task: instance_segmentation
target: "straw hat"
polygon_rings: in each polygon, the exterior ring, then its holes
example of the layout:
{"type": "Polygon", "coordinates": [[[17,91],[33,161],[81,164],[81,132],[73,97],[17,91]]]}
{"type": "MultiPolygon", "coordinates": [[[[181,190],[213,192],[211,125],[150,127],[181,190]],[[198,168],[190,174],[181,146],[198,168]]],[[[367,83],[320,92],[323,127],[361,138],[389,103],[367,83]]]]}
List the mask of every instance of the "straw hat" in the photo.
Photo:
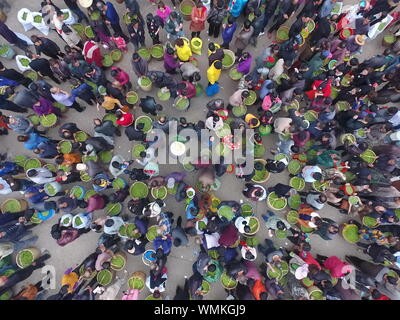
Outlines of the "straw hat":
{"type": "Polygon", "coordinates": [[[80,5],[85,8],[89,8],[92,5],[93,1],[94,0],[78,0],[80,5]]]}
{"type": "Polygon", "coordinates": [[[365,39],[366,39],[365,35],[356,35],[355,40],[356,43],[361,46],[365,44],[365,39]]]}

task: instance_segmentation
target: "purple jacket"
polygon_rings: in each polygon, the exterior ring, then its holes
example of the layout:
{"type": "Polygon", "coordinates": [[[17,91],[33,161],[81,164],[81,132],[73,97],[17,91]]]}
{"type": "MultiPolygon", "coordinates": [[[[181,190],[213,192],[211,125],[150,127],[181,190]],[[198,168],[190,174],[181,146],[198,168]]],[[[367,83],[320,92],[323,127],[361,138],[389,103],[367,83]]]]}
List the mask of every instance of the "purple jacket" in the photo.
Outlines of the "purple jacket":
{"type": "Polygon", "coordinates": [[[230,27],[228,26],[223,30],[222,34],[223,42],[226,43],[230,43],[232,39],[237,27],[237,23],[235,21],[230,27]]]}
{"type": "Polygon", "coordinates": [[[179,68],[180,65],[176,58],[172,55],[165,53],[164,56],[164,67],[166,71],[166,72],[173,71],[177,68],[179,68]]]}
{"type": "Polygon", "coordinates": [[[37,106],[36,105],[32,107],[33,109],[39,116],[46,115],[53,113],[54,113],[55,110],[53,109],[55,108],[52,103],[52,102],[44,98],[39,98],[39,102],[40,104],[41,105],[37,106]]]}
{"type": "Polygon", "coordinates": [[[251,54],[249,52],[249,56],[248,59],[244,60],[239,63],[237,68],[238,72],[240,72],[244,74],[248,74],[250,71],[250,69],[252,62],[253,59],[251,54]]]}

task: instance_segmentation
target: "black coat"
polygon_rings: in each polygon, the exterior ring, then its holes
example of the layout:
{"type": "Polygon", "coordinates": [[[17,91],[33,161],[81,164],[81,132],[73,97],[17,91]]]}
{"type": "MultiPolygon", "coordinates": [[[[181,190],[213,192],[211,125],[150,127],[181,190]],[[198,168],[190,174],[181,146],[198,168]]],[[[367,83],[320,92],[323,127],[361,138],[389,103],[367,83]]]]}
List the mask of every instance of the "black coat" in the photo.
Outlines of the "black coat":
{"type": "Polygon", "coordinates": [[[53,75],[53,71],[51,69],[50,64],[48,60],[44,58],[38,58],[33,60],[32,60],[29,65],[32,69],[36,71],[45,76],[48,76],[53,75]]]}
{"type": "Polygon", "coordinates": [[[58,53],[61,51],[58,45],[53,41],[47,38],[46,38],[42,37],[44,38],[39,38],[41,42],[41,44],[39,45],[35,45],[35,48],[38,55],[39,55],[42,53],[50,57],[57,57],[58,53]]]}

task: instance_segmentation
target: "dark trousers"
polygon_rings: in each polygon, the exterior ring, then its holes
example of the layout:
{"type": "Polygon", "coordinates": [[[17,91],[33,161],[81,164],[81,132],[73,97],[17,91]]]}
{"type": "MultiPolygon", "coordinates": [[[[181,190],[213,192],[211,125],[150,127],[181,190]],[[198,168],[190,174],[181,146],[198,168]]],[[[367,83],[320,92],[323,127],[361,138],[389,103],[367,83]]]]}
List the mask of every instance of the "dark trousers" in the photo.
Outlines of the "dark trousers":
{"type": "Polygon", "coordinates": [[[25,51],[27,51],[28,48],[28,44],[23,40],[19,38],[18,38],[17,42],[13,44],[22,50],[25,51]]]}
{"type": "Polygon", "coordinates": [[[115,33],[116,34],[122,37],[126,40],[128,40],[127,36],[124,34],[121,28],[120,24],[111,24],[111,26],[115,33]]]}
{"type": "Polygon", "coordinates": [[[80,104],[75,101],[73,105],[70,107],[78,111],[79,112],[85,111],[84,110],[84,109],[80,104]]]}
{"type": "Polygon", "coordinates": [[[159,34],[155,35],[153,38],[152,36],[153,45],[159,44],[161,43],[159,38],[159,34]]]}
{"type": "MultiPolygon", "coordinates": [[[[46,76],[53,80],[55,83],[60,84],[61,84],[60,80],[56,77],[55,76],[52,72],[51,74],[43,74],[41,75],[46,76]]],[[[41,73],[40,70],[39,72],[41,73]]]]}
{"type": "Polygon", "coordinates": [[[217,38],[218,37],[220,32],[221,24],[211,23],[210,22],[208,34],[211,37],[217,38]]]}
{"type": "Polygon", "coordinates": [[[229,43],[224,42],[222,45],[222,48],[227,49],[229,49],[229,43]]]}
{"type": "Polygon", "coordinates": [[[179,5],[180,4],[182,0],[171,0],[172,3],[175,8],[178,2],[179,5]]]}
{"type": "Polygon", "coordinates": [[[11,101],[7,100],[1,100],[0,103],[0,109],[5,110],[12,111],[18,113],[26,113],[28,110],[24,108],[20,107],[11,101]]]}
{"type": "Polygon", "coordinates": [[[81,22],[83,20],[89,24],[89,20],[86,15],[85,15],[83,11],[82,11],[78,8],[71,9],[70,7],[70,9],[73,13],[77,15],[78,19],[78,22],[81,22]]]}
{"type": "Polygon", "coordinates": [[[239,57],[242,55],[243,51],[243,49],[239,49],[239,47],[236,52],[236,56],[239,57]]]}
{"type": "Polygon", "coordinates": [[[278,16],[280,17],[277,17],[276,21],[273,25],[269,30],[268,32],[271,33],[279,29],[279,27],[287,20],[282,16],[278,16]]]}
{"type": "Polygon", "coordinates": [[[202,32],[199,31],[197,32],[192,32],[191,35],[192,38],[196,37],[200,38],[200,33],[202,32]]]}

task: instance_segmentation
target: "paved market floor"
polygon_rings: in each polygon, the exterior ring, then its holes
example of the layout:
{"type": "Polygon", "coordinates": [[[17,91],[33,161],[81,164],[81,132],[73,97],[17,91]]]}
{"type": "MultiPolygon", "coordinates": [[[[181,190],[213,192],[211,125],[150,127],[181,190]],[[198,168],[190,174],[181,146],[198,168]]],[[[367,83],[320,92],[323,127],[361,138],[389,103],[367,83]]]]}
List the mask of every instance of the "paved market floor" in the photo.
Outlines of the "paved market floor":
{"type": "MultiPolygon", "coordinates": [[[[95,249],[99,234],[91,232],[64,247],[59,247],[50,235],[50,229],[59,217],[55,216],[52,220],[45,222],[33,229],[34,233],[40,235],[36,247],[48,249],[52,255],[47,264],[54,266],[56,274],[57,291],[59,288],[62,275],[65,270],[78,264],[95,249]]],[[[163,297],[173,297],[177,285],[183,285],[184,279],[192,275],[192,264],[196,259],[199,252],[199,248],[191,238],[190,246],[186,247],[173,248],[167,262],[168,274],[167,289],[163,297]]],[[[342,259],[347,254],[362,256],[362,254],[356,251],[355,246],[347,243],[339,236],[335,241],[325,241],[316,235],[311,235],[311,242],[314,254],[336,255],[342,259]]],[[[186,116],[188,121],[205,120],[205,105],[209,99],[206,95],[193,99],[190,111],[183,113],[177,112],[172,106],[172,100],[162,104],[164,108],[163,113],[173,117],[186,116]]],[[[88,106],[84,113],[79,113],[73,110],[67,112],[61,122],[76,122],[79,128],[93,135],[92,119],[97,118],[102,118],[104,111],[88,106]]],[[[228,200],[241,200],[246,201],[242,195],[243,181],[236,179],[233,174],[227,174],[222,177],[222,187],[214,194],[221,199],[228,200]]],[[[19,9],[25,7],[34,11],[39,9],[39,1],[18,0],[9,2],[13,5],[12,11],[8,14],[7,24],[14,31],[24,33],[23,27],[18,21],[16,16],[19,9]]],[[[17,134],[10,132],[9,136],[1,136],[0,152],[8,152],[10,158],[21,154],[33,158],[34,154],[24,149],[16,139],[17,134]]],[[[236,89],[237,83],[230,79],[227,71],[224,71],[220,81],[222,88],[218,96],[226,100],[236,89]]],[[[119,154],[127,159],[131,158],[130,151],[133,145],[124,135],[117,137],[114,154],[119,154]]],[[[206,49],[208,44],[206,32],[202,32],[203,46],[203,54],[195,57],[200,61],[203,87],[207,86],[206,73],[208,65],[206,54],[206,49]]],[[[141,257],[129,256],[126,270],[130,273],[140,270],[144,271],[148,274],[149,268],[143,264],[141,257]]],[[[326,206],[320,213],[322,217],[329,217],[340,223],[347,221],[350,217],[340,214],[336,209],[326,206]]],[[[369,56],[382,52],[381,37],[367,43],[363,52],[363,56],[369,56]]],[[[130,59],[133,49],[129,43],[129,53],[116,65],[129,72],[132,82],[136,83],[137,79],[132,70],[130,59]]],[[[168,197],[166,201],[168,210],[175,213],[175,219],[180,215],[184,217],[184,203],[177,203],[172,197],[168,197]]],[[[225,299],[226,293],[218,281],[214,284],[205,299],[225,299]]],[[[255,56],[271,43],[266,34],[259,38],[257,48],[250,46],[246,48],[255,56]]],[[[271,175],[265,186],[272,186],[279,182],[288,183],[288,173],[285,169],[284,173],[271,175]]],[[[145,0],[139,0],[143,16],[150,12],[155,13],[157,7],[145,0]]],[[[270,148],[274,145],[276,138],[274,134],[263,139],[267,150],[264,158],[271,158],[270,148]]],[[[184,169],[179,165],[161,165],[161,175],[184,169]]],[[[14,289],[15,294],[21,285],[29,283],[35,283],[43,277],[38,270],[29,279],[14,289]]],[[[257,216],[261,216],[267,209],[266,202],[252,203],[256,208],[257,216]]],[[[150,64],[150,70],[164,70],[161,62],[152,60],[150,64]]],[[[63,47],[64,43],[58,38],[55,31],[50,31],[49,37],[63,47]]],[[[196,172],[188,175],[185,181],[190,184],[196,182],[197,176],[196,172]]],[[[257,237],[262,241],[267,235],[265,226],[258,232],[257,237]]],[[[125,10],[124,4],[118,4],[113,1],[121,17],[125,10]]],[[[291,246],[287,241],[274,239],[277,246],[291,246]]],[[[7,61],[0,59],[6,66],[16,68],[15,60],[7,61]]],[[[47,133],[51,136],[58,139],[57,128],[53,128],[47,133]]],[[[11,197],[22,198],[19,192],[6,197],[0,197],[1,201],[11,197]]],[[[140,299],[144,299],[149,293],[146,287],[140,294],[140,299]]],[[[62,0],[53,0],[61,9],[66,7],[62,0]]],[[[32,30],[25,33],[29,36],[35,34],[42,36],[38,30],[32,30]]],[[[260,253],[256,262],[259,266],[264,259],[260,253]]],[[[151,46],[151,41],[146,30],[146,45],[151,46]]],[[[188,29],[189,23],[185,22],[186,35],[190,36],[188,29]]],[[[162,31],[161,40],[166,41],[166,33],[162,31]]],[[[345,4],[352,4],[355,0],[344,0],[345,4]]],[[[146,96],[145,92],[138,90],[140,97],[146,96]]],[[[156,97],[156,88],[149,94],[156,97]]],[[[104,212],[96,212],[95,217],[101,216],[104,212]]],[[[68,90],[68,84],[63,84],[62,88],[68,90]]],[[[170,0],[165,0],[166,4],[171,5],[170,0]]],[[[277,213],[282,216],[286,210],[277,213]]],[[[53,294],[57,292],[53,290],[48,293],[53,294]]],[[[136,117],[141,114],[136,110],[136,117]]],[[[126,25],[122,28],[126,33],[126,25]]],[[[23,53],[17,48],[17,53],[23,53]]],[[[127,198],[124,205],[126,209],[127,198]]],[[[0,42],[5,42],[1,37],[0,42]]],[[[122,289],[127,289],[126,284],[122,289]]],[[[5,114],[11,113],[5,110],[5,114]]]]}

